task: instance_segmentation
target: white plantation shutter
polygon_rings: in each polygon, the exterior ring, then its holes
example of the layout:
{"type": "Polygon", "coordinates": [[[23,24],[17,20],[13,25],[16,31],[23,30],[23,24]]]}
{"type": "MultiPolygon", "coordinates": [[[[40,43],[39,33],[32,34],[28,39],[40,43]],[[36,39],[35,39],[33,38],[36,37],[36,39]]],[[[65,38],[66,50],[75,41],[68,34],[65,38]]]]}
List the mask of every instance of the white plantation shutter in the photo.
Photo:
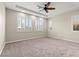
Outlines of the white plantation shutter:
{"type": "Polygon", "coordinates": [[[24,16],[18,15],[17,18],[17,31],[22,32],[31,32],[32,30],[32,20],[28,15],[24,16]]]}
{"type": "Polygon", "coordinates": [[[21,20],[21,27],[22,25],[21,31],[24,32],[25,30],[25,17],[22,17],[21,20]]]}
{"type": "Polygon", "coordinates": [[[19,16],[17,16],[17,31],[21,32],[21,17],[19,16]]]}
{"type": "Polygon", "coordinates": [[[46,24],[44,23],[46,23],[44,19],[42,18],[37,18],[35,21],[35,27],[36,31],[44,31],[44,30],[46,26],[46,24]]]}
{"type": "Polygon", "coordinates": [[[29,31],[32,31],[32,20],[31,16],[28,16],[28,20],[29,26],[28,24],[29,29],[28,27],[29,31]]]}
{"type": "Polygon", "coordinates": [[[30,31],[29,30],[28,27],[29,29],[29,21],[28,16],[26,16],[25,25],[26,32],[30,31]]]}
{"type": "Polygon", "coordinates": [[[17,31],[20,32],[32,32],[34,28],[34,31],[42,32],[46,30],[46,20],[44,18],[36,17],[35,16],[31,17],[31,15],[27,15],[21,16],[23,15],[17,15],[17,31]],[[34,25],[33,23],[34,21],[34,25]]]}

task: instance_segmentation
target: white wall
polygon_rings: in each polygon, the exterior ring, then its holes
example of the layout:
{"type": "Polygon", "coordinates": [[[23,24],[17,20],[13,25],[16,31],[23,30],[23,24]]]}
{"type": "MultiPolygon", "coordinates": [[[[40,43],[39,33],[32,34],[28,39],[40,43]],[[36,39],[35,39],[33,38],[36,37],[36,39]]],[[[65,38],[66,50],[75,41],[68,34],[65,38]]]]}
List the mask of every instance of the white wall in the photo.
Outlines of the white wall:
{"type": "Polygon", "coordinates": [[[5,36],[5,7],[3,3],[0,3],[0,55],[4,46],[5,36]]]}
{"type": "Polygon", "coordinates": [[[73,41],[73,42],[76,42],[79,43],[79,31],[77,31],[75,32],[75,31],[73,31],[73,28],[72,25],[74,25],[72,24],[72,19],[71,19],[72,16],[74,16],[74,15],[79,15],[79,10],[70,11],[71,12],[64,13],[60,15],[57,15],[58,16],[52,17],[49,19],[49,23],[51,23],[51,24],[49,24],[49,26],[48,29],[49,31],[48,31],[48,36],[53,38],[63,39],[63,40],[73,41]],[[52,30],[50,30],[50,27],[52,27],[52,30]],[[51,24],[52,24],[52,25],[51,24]]]}
{"type": "Polygon", "coordinates": [[[24,32],[17,32],[16,25],[16,19],[17,21],[16,17],[18,13],[19,13],[21,12],[17,12],[9,9],[6,9],[6,19],[7,17],[6,24],[6,41],[7,43],[14,42],[18,41],[25,40],[29,39],[34,38],[46,37],[47,35],[47,31],[41,32],[30,32],[32,33],[24,32]]]}

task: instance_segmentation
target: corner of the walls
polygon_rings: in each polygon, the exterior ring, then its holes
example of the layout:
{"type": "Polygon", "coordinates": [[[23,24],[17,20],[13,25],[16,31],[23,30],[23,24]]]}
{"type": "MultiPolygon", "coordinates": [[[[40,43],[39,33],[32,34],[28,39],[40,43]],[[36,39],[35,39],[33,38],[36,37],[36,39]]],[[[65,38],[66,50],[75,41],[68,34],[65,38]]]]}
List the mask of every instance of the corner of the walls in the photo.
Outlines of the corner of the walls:
{"type": "Polygon", "coordinates": [[[2,45],[2,46],[0,50],[0,56],[5,46],[5,41],[2,45]]]}

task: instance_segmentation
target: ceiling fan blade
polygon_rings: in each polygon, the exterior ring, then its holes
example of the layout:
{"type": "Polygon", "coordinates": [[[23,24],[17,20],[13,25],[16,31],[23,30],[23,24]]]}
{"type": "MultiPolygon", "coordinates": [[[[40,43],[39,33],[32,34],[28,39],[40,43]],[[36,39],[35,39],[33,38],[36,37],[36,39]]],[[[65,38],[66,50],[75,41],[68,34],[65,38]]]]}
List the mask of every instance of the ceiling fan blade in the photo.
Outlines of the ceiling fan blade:
{"type": "Polygon", "coordinates": [[[49,7],[50,3],[49,1],[46,5],[46,7],[49,7]]]}
{"type": "Polygon", "coordinates": [[[48,10],[55,10],[55,8],[45,8],[48,10]]]}
{"type": "Polygon", "coordinates": [[[48,10],[47,9],[43,9],[47,12],[45,13],[48,13],[48,10]]]}
{"type": "Polygon", "coordinates": [[[50,3],[50,2],[48,2],[47,4],[49,7],[50,3]]]}

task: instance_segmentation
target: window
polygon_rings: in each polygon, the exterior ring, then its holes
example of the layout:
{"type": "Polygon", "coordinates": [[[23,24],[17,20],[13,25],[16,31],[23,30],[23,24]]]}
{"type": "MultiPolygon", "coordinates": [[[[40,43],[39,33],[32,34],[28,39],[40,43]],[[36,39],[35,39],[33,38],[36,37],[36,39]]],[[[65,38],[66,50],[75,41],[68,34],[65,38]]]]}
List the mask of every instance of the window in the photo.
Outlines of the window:
{"type": "Polygon", "coordinates": [[[48,30],[49,32],[52,31],[52,21],[50,19],[48,23],[49,25],[48,26],[48,30]]]}
{"type": "Polygon", "coordinates": [[[22,15],[17,15],[17,31],[20,32],[29,32],[36,31],[40,32],[41,31],[42,32],[46,30],[46,20],[43,18],[33,16],[29,15],[21,14],[22,15]]]}
{"type": "Polygon", "coordinates": [[[30,16],[28,15],[23,16],[21,15],[17,15],[17,31],[22,32],[26,32],[24,31],[29,32],[32,30],[32,20],[30,16]]]}
{"type": "Polygon", "coordinates": [[[25,30],[25,17],[22,17],[21,20],[21,31],[24,32],[25,30]]]}
{"type": "Polygon", "coordinates": [[[75,15],[73,16],[72,17],[72,22],[73,24],[72,23],[73,27],[73,31],[79,31],[79,15],[75,15]]]}
{"type": "Polygon", "coordinates": [[[45,26],[45,22],[43,18],[37,18],[35,21],[35,27],[36,31],[44,31],[45,26]]]}
{"type": "Polygon", "coordinates": [[[21,17],[17,16],[17,29],[18,27],[17,31],[21,31],[21,17]]]}
{"type": "Polygon", "coordinates": [[[31,32],[32,30],[32,20],[30,16],[27,16],[26,19],[26,32],[31,32]]]}

